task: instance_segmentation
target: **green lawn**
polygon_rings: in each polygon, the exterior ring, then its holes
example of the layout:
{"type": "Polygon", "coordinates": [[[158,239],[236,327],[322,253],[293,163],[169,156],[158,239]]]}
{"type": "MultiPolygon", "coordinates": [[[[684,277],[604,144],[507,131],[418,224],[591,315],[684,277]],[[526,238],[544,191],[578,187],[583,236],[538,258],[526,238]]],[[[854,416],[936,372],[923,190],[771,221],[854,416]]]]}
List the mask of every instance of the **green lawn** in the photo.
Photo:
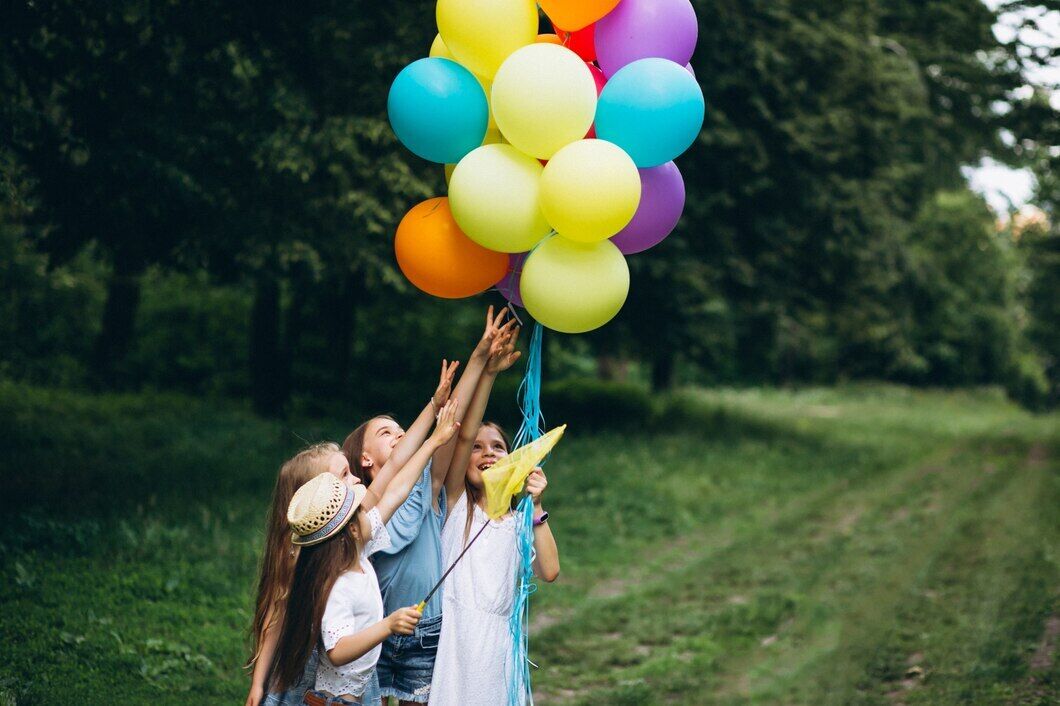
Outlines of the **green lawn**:
{"type": "MultiPolygon", "coordinates": [[[[798,391],[688,391],[663,400],[651,434],[592,434],[572,427],[550,462],[549,508],[562,555],[562,578],[534,594],[532,644],[537,702],[543,704],[925,704],[1058,703],[1060,689],[1060,417],[1029,416],[991,392],[918,392],[884,385],[798,391]]],[[[245,636],[266,503],[279,461],[306,439],[338,438],[356,420],[289,424],[262,421],[246,413],[169,396],[93,397],[0,384],[0,450],[4,519],[0,537],[0,703],[240,703],[245,693],[245,636]]]]}

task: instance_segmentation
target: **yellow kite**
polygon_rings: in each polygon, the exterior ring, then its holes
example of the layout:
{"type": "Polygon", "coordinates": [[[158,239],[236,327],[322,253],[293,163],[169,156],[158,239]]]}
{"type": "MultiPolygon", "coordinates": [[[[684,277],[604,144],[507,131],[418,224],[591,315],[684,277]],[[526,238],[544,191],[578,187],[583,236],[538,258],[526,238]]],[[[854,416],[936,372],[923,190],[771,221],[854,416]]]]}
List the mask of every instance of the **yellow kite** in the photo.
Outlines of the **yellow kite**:
{"type": "Polygon", "coordinates": [[[531,442],[522,446],[482,473],[486,500],[486,513],[493,520],[499,519],[510,510],[512,498],[521,490],[525,480],[544,457],[548,455],[564,434],[567,425],[562,425],[531,442]]]}

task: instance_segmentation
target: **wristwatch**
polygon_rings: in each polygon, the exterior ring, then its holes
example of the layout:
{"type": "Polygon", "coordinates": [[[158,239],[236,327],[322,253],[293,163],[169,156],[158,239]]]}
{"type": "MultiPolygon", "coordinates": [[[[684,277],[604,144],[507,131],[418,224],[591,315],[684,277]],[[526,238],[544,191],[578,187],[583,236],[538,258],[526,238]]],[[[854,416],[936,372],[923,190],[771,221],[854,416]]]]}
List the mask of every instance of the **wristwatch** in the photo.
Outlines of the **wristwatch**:
{"type": "Polygon", "coordinates": [[[537,527],[546,523],[549,517],[549,513],[547,511],[543,511],[540,515],[536,516],[533,520],[533,526],[537,527]]]}

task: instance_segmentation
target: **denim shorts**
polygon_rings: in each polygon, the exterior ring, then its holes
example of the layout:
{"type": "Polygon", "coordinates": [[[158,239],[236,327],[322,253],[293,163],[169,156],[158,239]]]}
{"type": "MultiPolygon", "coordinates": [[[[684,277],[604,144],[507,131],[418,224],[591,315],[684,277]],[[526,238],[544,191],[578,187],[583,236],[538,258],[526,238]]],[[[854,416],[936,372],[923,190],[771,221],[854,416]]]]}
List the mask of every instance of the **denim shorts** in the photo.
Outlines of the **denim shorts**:
{"type": "Polygon", "coordinates": [[[420,621],[412,636],[399,635],[391,636],[382,643],[382,651],[377,667],[381,696],[394,696],[401,700],[423,703],[428,701],[442,622],[442,615],[420,621]]]}

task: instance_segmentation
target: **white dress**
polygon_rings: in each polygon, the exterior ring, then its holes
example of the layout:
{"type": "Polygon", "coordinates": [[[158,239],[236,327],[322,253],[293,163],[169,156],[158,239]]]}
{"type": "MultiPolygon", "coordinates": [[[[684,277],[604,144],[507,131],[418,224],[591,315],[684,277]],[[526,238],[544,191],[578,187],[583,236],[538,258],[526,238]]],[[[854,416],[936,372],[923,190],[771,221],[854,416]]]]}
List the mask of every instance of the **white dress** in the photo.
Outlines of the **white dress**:
{"type": "MultiPolygon", "coordinates": [[[[515,515],[510,515],[486,529],[446,580],[441,634],[431,687],[429,704],[440,706],[498,706],[507,703],[508,673],[513,644],[509,623],[514,598],[518,553],[515,515]]],[[[463,549],[468,505],[466,491],[456,503],[442,530],[443,565],[448,568],[463,549]]],[[[489,517],[478,507],[474,506],[474,518],[467,542],[472,539],[489,517]]]]}
{"type": "Polygon", "coordinates": [[[314,688],[337,696],[347,694],[360,697],[366,689],[381,652],[380,644],[358,659],[341,666],[334,666],[326,654],[344,637],[354,634],[382,620],[384,613],[382,598],[375,571],[367,557],[390,546],[390,537],[376,508],[367,512],[373,533],[359,556],[361,571],[347,571],[337,579],[328,596],[322,620],[321,631],[322,648],[314,688]]]}

